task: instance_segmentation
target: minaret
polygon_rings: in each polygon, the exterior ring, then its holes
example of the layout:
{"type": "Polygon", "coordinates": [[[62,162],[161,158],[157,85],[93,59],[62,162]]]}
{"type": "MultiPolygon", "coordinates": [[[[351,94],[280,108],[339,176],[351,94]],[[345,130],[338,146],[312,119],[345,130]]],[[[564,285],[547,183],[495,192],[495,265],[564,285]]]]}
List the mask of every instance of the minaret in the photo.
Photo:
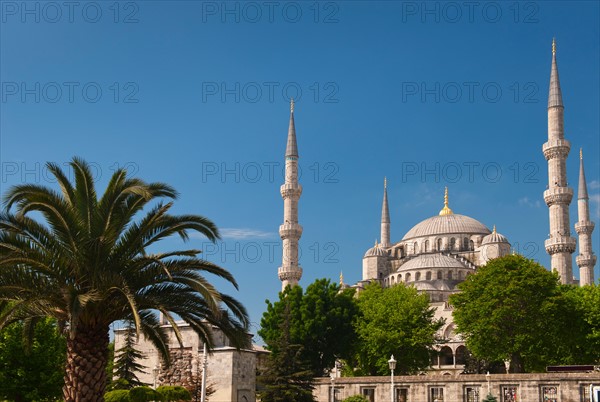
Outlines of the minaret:
{"type": "Polygon", "coordinates": [[[298,182],[298,155],[294,119],[294,102],[292,98],[290,105],[290,118],[285,159],[285,181],[280,190],[284,203],[284,223],[279,227],[279,232],[283,245],[283,252],[282,265],[278,270],[278,274],[279,278],[282,282],[282,291],[289,285],[293,286],[297,285],[302,275],[302,270],[299,265],[298,256],[298,242],[302,234],[302,227],[298,223],[298,202],[303,189],[298,182]]]}
{"type": "Polygon", "coordinates": [[[588,196],[583,161],[582,150],[580,150],[580,168],[578,194],[578,221],[575,225],[575,229],[579,236],[579,254],[576,258],[576,262],[580,270],[580,285],[582,286],[594,284],[594,268],[596,261],[596,257],[593,252],[591,235],[595,225],[593,221],[590,221],[589,215],[588,196]]]}
{"type": "Polygon", "coordinates": [[[564,139],[564,110],[556,60],[556,44],[553,39],[552,48],[552,61],[548,103],[548,140],[543,146],[543,152],[548,164],[549,187],[544,193],[544,199],[549,208],[550,237],[545,242],[545,249],[551,257],[551,268],[559,274],[561,283],[567,284],[573,282],[572,267],[572,254],[575,250],[576,240],[570,236],[569,206],[573,196],[573,191],[567,184],[566,161],[570,148],[570,142],[564,139]]]}
{"type": "Polygon", "coordinates": [[[382,247],[386,248],[390,246],[390,221],[388,204],[387,193],[387,180],[388,179],[384,178],[384,190],[382,210],[381,225],[381,231],[380,235],[381,243],[382,247]]]}

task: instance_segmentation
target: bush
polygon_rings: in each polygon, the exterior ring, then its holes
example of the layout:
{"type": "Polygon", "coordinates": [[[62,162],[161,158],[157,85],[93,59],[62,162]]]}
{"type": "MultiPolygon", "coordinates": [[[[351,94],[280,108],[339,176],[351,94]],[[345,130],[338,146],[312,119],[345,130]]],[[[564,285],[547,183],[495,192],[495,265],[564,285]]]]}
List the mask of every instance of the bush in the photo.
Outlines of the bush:
{"type": "Polygon", "coordinates": [[[161,396],[163,401],[167,402],[185,400],[183,401],[187,401],[191,400],[191,395],[189,391],[185,388],[181,386],[159,386],[156,390],[161,396]]]}
{"type": "Polygon", "coordinates": [[[369,402],[369,400],[365,397],[361,395],[353,395],[355,396],[351,396],[343,400],[343,402],[369,402]]]}
{"type": "Polygon", "coordinates": [[[105,402],[130,402],[130,391],[128,390],[114,390],[105,393],[104,398],[105,402]]]}
{"type": "Polygon", "coordinates": [[[129,398],[131,402],[141,402],[156,401],[160,401],[162,398],[161,394],[155,390],[147,386],[139,386],[141,387],[136,387],[130,390],[129,398]]]}

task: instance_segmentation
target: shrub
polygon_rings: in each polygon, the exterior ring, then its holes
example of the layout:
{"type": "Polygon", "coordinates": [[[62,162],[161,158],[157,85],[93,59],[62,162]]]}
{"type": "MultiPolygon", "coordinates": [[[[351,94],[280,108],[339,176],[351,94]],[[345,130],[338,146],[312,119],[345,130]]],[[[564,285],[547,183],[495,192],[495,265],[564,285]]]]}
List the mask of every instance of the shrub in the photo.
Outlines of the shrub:
{"type": "Polygon", "coordinates": [[[185,388],[181,386],[159,386],[156,390],[162,397],[162,401],[169,402],[174,401],[178,401],[182,400],[187,401],[191,400],[191,395],[189,391],[185,388]]]}
{"type": "Polygon", "coordinates": [[[355,396],[351,396],[343,400],[343,402],[369,402],[369,400],[365,397],[361,395],[353,395],[355,396]]]}
{"type": "Polygon", "coordinates": [[[156,401],[160,401],[162,398],[161,394],[155,390],[147,386],[141,386],[130,389],[130,393],[129,397],[131,402],[141,402],[156,401]]]}
{"type": "Polygon", "coordinates": [[[105,402],[130,402],[130,391],[128,390],[114,390],[105,393],[104,398],[105,402]]]}

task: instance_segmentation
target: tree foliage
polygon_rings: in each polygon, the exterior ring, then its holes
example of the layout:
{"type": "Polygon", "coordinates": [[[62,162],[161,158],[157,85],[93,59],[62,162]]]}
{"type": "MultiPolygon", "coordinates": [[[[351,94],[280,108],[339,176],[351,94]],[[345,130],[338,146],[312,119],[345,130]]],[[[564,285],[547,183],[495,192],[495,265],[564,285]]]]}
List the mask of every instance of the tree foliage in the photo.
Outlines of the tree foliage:
{"type": "Polygon", "coordinates": [[[168,361],[168,339],[155,314],[157,309],[177,328],[174,317],[178,316],[192,327],[203,341],[212,347],[211,328],[216,325],[235,346],[247,348],[249,341],[247,336],[248,318],[245,308],[234,298],[217,290],[205,275],[214,275],[237,287],[236,281],[227,270],[197,257],[201,250],[189,249],[166,252],[153,252],[162,240],[175,235],[186,241],[193,231],[215,242],[220,236],[217,227],[207,218],[196,215],[173,215],[169,213],[173,203],[161,203],[161,199],[175,200],[177,193],[171,186],[161,183],[147,183],[139,179],[128,177],[125,169],[119,169],[111,176],[103,195],[97,196],[92,167],[81,159],[75,157],[70,164],[73,174],[65,173],[58,164],[50,163],[46,167],[61,191],[36,184],[24,184],[13,187],[4,195],[5,210],[0,214],[0,310],[8,302],[12,303],[0,316],[0,328],[15,321],[40,318],[46,316],[54,317],[67,332],[67,356],[64,380],[63,395],[67,402],[78,400],[100,401],[104,396],[110,324],[120,320],[133,320],[136,329],[152,341],[164,360],[168,361]]]}
{"type": "Polygon", "coordinates": [[[158,401],[162,399],[163,397],[160,392],[151,388],[147,386],[139,386],[132,388],[129,392],[129,398],[131,402],[141,402],[158,401]]]}
{"type": "Polygon", "coordinates": [[[136,342],[136,331],[131,322],[129,322],[125,328],[123,335],[123,346],[115,352],[114,368],[114,375],[119,379],[126,381],[129,389],[146,385],[149,385],[140,381],[137,375],[139,373],[145,373],[144,369],[144,365],[139,363],[138,360],[146,358],[144,354],[135,348],[136,342]]]}
{"type": "Polygon", "coordinates": [[[359,372],[363,375],[385,375],[389,374],[388,360],[393,353],[397,362],[396,373],[411,374],[427,368],[430,363],[430,358],[434,346],[439,341],[436,337],[436,333],[442,327],[443,321],[434,320],[434,311],[429,305],[428,295],[420,293],[414,288],[401,283],[388,288],[383,288],[377,283],[370,283],[360,294],[358,298],[359,315],[355,321],[355,329],[359,338],[357,359],[359,366],[359,372]]]}
{"type": "Polygon", "coordinates": [[[155,390],[161,395],[161,400],[167,402],[185,400],[183,401],[188,401],[192,399],[192,395],[186,388],[182,386],[177,386],[166,385],[160,386],[155,390]]]}
{"type": "Polygon", "coordinates": [[[510,372],[543,371],[548,364],[588,364],[598,357],[599,353],[593,337],[594,306],[588,306],[588,301],[593,304],[595,287],[580,288],[572,285],[560,286],[557,274],[548,271],[537,263],[518,255],[509,255],[490,261],[458,286],[462,291],[449,299],[454,306],[454,318],[458,331],[465,336],[467,346],[477,358],[489,361],[510,361],[510,372]]]}
{"type": "Polygon", "coordinates": [[[369,402],[369,399],[361,395],[354,395],[344,399],[343,402],[369,402]]]}
{"type": "Polygon", "coordinates": [[[60,334],[54,320],[47,318],[36,323],[33,329],[33,335],[30,344],[24,333],[29,330],[24,322],[16,322],[4,328],[0,333],[0,400],[25,401],[56,400],[60,398],[63,382],[62,373],[64,369],[65,357],[65,341],[60,334]]]}
{"type": "Polygon", "coordinates": [[[352,323],[358,311],[354,297],[354,289],[348,289],[341,291],[339,285],[332,283],[327,279],[318,279],[307,287],[305,293],[300,286],[289,287],[279,295],[279,300],[274,303],[267,301],[267,310],[263,315],[261,322],[261,328],[258,332],[271,352],[278,352],[278,346],[277,342],[281,337],[283,315],[284,308],[289,307],[290,333],[290,342],[302,346],[303,359],[307,361],[314,376],[324,376],[333,366],[336,359],[348,359],[352,357],[355,345],[356,338],[352,323]]]}
{"type": "Polygon", "coordinates": [[[262,388],[259,395],[262,402],[314,402],[313,392],[313,374],[309,364],[305,359],[302,345],[292,343],[291,327],[292,319],[292,299],[288,302],[284,301],[284,308],[282,314],[280,328],[280,338],[273,341],[273,350],[268,358],[265,372],[261,374],[258,380],[262,388]]]}
{"type": "Polygon", "coordinates": [[[128,390],[124,390],[121,389],[117,390],[112,390],[105,393],[104,397],[104,401],[107,402],[130,402],[130,391],[128,390]]]}

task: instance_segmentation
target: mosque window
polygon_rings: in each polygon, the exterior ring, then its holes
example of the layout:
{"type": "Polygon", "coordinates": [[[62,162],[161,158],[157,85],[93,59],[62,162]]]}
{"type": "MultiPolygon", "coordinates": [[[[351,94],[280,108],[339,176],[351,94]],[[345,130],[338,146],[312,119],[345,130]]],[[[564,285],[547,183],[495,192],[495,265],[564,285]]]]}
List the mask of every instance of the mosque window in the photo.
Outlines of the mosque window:
{"type": "Polygon", "coordinates": [[[453,272],[451,271],[449,271],[447,277],[448,275],[448,280],[452,280],[453,278],[453,272]]]}
{"type": "Polygon", "coordinates": [[[463,247],[466,251],[468,249],[469,241],[469,240],[466,236],[463,240],[463,247]]]}
{"type": "Polygon", "coordinates": [[[443,239],[439,238],[437,240],[437,251],[442,251],[442,240],[443,239]]]}
{"type": "Polygon", "coordinates": [[[518,387],[516,386],[503,386],[502,389],[502,402],[518,402],[518,387]]]}
{"type": "Polygon", "coordinates": [[[415,281],[419,281],[421,276],[421,273],[419,272],[418,271],[415,275],[415,281]]]}
{"type": "Polygon", "coordinates": [[[455,238],[451,238],[450,241],[450,250],[454,250],[455,248],[456,240],[455,238]]]}
{"type": "Polygon", "coordinates": [[[397,277],[398,282],[401,282],[402,281],[402,277],[400,273],[397,277]]]}
{"type": "Polygon", "coordinates": [[[429,240],[426,240],[424,243],[424,251],[427,252],[429,251],[429,240]]]}
{"type": "Polygon", "coordinates": [[[458,274],[458,279],[460,280],[464,279],[464,273],[463,271],[459,271],[458,274]]]}
{"type": "Polygon", "coordinates": [[[440,355],[441,365],[453,365],[454,363],[454,357],[453,352],[451,348],[447,346],[444,346],[440,351],[440,355]]]}
{"type": "Polygon", "coordinates": [[[405,282],[410,282],[411,280],[411,274],[409,273],[408,272],[405,276],[405,282]]]}
{"type": "Polygon", "coordinates": [[[473,240],[470,240],[469,243],[469,247],[470,251],[473,251],[474,249],[474,244],[473,240]]]}
{"type": "Polygon", "coordinates": [[[456,359],[456,364],[462,364],[462,365],[466,364],[466,347],[461,345],[457,348],[455,353],[456,359]]]}
{"type": "Polygon", "coordinates": [[[395,284],[396,282],[396,277],[392,276],[391,280],[392,278],[392,284],[395,284]]]}
{"type": "Polygon", "coordinates": [[[437,274],[437,279],[439,280],[443,279],[443,275],[442,271],[438,271],[437,274]]]}
{"type": "Polygon", "coordinates": [[[444,400],[444,388],[440,387],[434,387],[430,388],[430,397],[429,402],[443,402],[444,400]]]}
{"type": "Polygon", "coordinates": [[[418,243],[416,242],[414,242],[413,249],[415,254],[417,254],[419,252],[418,243]]]}
{"type": "Polygon", "coordinates": [[[426,276],[426,280],[430,280],[432,279],[432,275],[431,271],[427,271],[426,276]]]}

